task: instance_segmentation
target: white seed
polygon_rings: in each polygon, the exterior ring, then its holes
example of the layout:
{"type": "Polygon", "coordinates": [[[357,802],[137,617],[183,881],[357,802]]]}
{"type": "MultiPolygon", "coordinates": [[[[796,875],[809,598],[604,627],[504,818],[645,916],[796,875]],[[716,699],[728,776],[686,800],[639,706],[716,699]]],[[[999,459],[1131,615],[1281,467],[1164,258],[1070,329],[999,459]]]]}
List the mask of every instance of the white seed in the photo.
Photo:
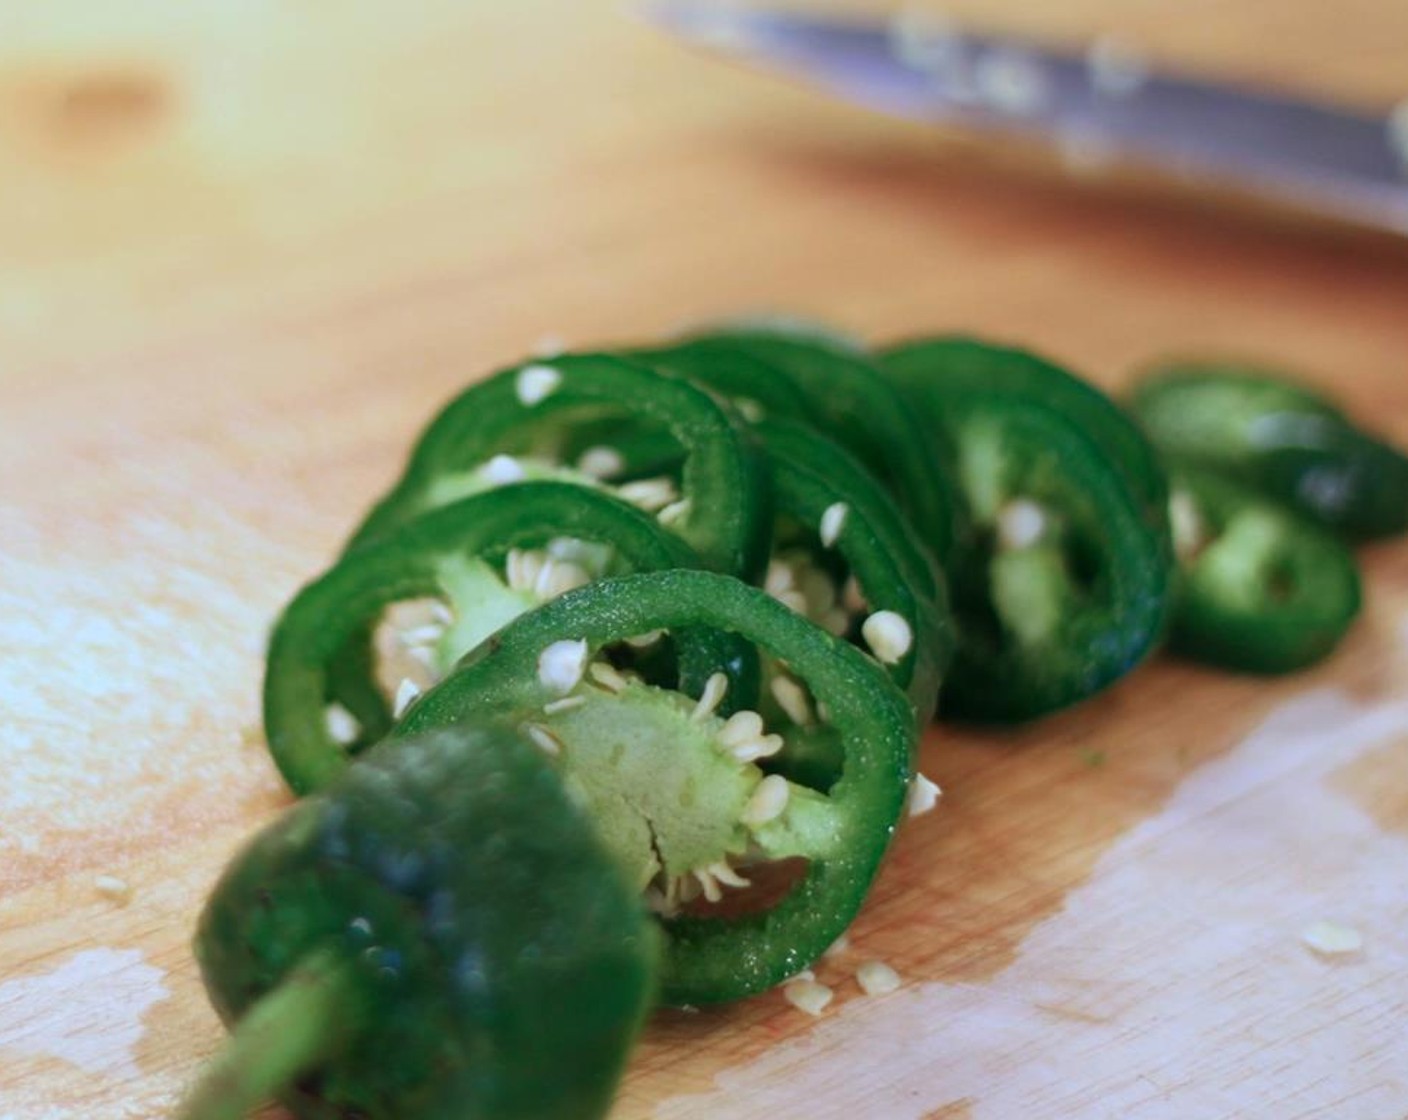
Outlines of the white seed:
{"type": "Polygon", "coordinates": [[[813,720],[806,689],[792,677],[780,674],[772,678],[769,685],[770,692],[782,710],[793,723],[799,726],[807,725],[813,720]]]}
{"type": "Polygon", "coordinates": [[[526,472],[518,460],[511,456],[503,454],[493,455],[480,470],[484,479],[493,485],[499,485],[523,481],[526,477],[526,472]]]}
{"type": "Polygon", "coordinates": [[[617,488],[617,494],[624,500],[648,512],[655,513],[677,501],[679,496],[673,480],[664,476],[628,482],[617,488]]]}
{"type": "Polygon", "coordinates": [[[102,874],[95,877],[93,884],[98,893],[120,906],[126,905],[131,899],[133,891],[129,883],[121,878],[106,874],[102,874]]]}
{"type": "Polygon", "coordinates": [[[409,647],[404,651],[407,657],[428,669],[435,670],[437,663],[437,652],[433,646],[419,646],[409,647]]]}
{"type": "Polygon", "coordinates": [[[741,814],[741,822],[751,827],[765,824],[779,817],[785,810],[790,798],[790,788],[786,780],[780,775],[769,775],[760,781],[741,814]]]}
{"type": "Polygon", "coordinates": [[[837,541],[844,527],[847,518],[849,507],[845,502],[837,502],[828,506],[821,517],[819,529],[819,535],[822,545],[827,548],[831,548],[837,541]]]}
{"type": "Polygon", "coordinates": [[[591,582],[591,576],[582,566],[570,561],[548,558],[534,585],[535,592],[546,601],[591,582]]]}
{"type": "Polygon", "coordinates": [[[785,561],[775,558],[770,559],[763,586],[765,591],[771,596],[776,597],[795,588],[796,584],[796,578],[795,573],[791,565],[785,561]]]}
{"type": "Polygon", "coordinates": [[[663,525],[672,525],[687,518],[690,512],[692,505],[690,498],[683,498],[664,507],[657,516],[657,520],[663,525]]]}
{"type": "Polygon", "coordinates": [[[708,865],[707,870],[719,884],[736,888],[745,888],[750,885],[750,881],[741,875],[724,860],[708,865]]]}
{"type": "Polygon", "coordinates": [[[850,941],[848,935],[842,933],[823,954],[824,957],[833,958],[844,954],[850,950],[850,941]]]}
{"type": "Polygon", "coordinates": [[[624,457],[616,449],[606,446],[595,446],[584,451],[577,461],[577,469],[584,474],[599,480],[608,479],[620,473],[625,467],[624,457]]]}
{"type": "Polygon", "coordinates": [[[339,703],[334,702],[325,708],[325,725],[330,738],[336,743],[344,746],[353,743],[361,733],[361,725],[349,710],[339,703]]]}
{"type": "Polygon", "coordinates": [[[543,710],[545,714],[551,715],[585,705],[587,701],[585,696],[567,696],[545,704],[543,710]]]}
{"type": "Polygon", "coordinates": [[[695,722],[700,722],[714,713],[726,695],[728,684],[728,677],[723,672],[716,672],[708,678],[700,697],[691,714],[690,719],[695,722]]]}
{"type": "Polygon", "coordinates": [[[907,796],[907,812],[909,817],[917,817],[933,810],[942,794],[940,787],[922,774],[916,772],[909,785],[907,796]]]}
{"type": "Polygon", "coordinates": [[[687,873],[674,881],[674,898],[678,904],[686,904],[700,897],[701,887],[699,880],[693,875],[687,873]]]}
{"type": "Polygon", "coordinates": [[[868,605],[855,576],[850,575],[843,586],[841,597],[841,602],[847,610],[856,613],[862,613],[868,610],[868,605]]]}
{"type": "Polygon", "coordinates": [[[436,644],[443,637],[446,627],[438,622],[429,622],[406,630],[399,635],[399,641],[403,647],[408,648],[422,647],[436,644]]]}
{"type": "Polygon", "coordinates": [[[809,615],[821,615],[834,606],[838,599],[838,592],[835,582],[826,572],[814,567],[806,567],[799,572],[798,585],[805,598],[809,615]]]}
{"type": "Polygon", "coordinates": [[[454,620],[454,614],[448,605],[439,599],[429,601],[429,612],[433,621],[447,628],[454,620]]]}
{"type": "Polygon", "coordinates": [[[665,633],[664,629],[656,629],[641,634],[632,636],[625,639],[626,643],[634,648],[640,649],[649,648],[661,640],[665,633]]]}
{"type": "Polygon", "coordinates": [[[1087,51],[1085,59],[1090,82],[1096,93],[1115,99],[1128,97],[1143,86],[1148,76],[1147,65],[1142,55],[1132,46],[1115,36],[1106,34],[1096,39],[1087,51]]]}
{"type": "Polygon", "coordinates": [[[525,724],[522,729],[534,743],[546,754],[553,757],[560,756],[563,745],[561,740],[546,728],[535,724],[525,724]]]}
{"type": "Polygon", "coordinates": [[[568,693],[581,682],[588,658],[588,646],[585,639],[574,640],[566,639],[551,643],[541,651],[537,664],[538,679],[544,687],[560,695],[568,693]]]}
{"type": "Polygon", "coordinates": [[[809,968],[801,970],[787,980],[807,980],[811,981],[816,979],[815,972],[809,968]]]}
{"type": "Polygon", "coordinates": [[[1176,555],[1181,559],[1187,559],[1197,555],[1207,542],[1207,529],[1199,507],[1190,493],[1177,489],[1170,495],[1168,509],[1171,534],[1176,555]]]}
{"type": "Polygon", "coordinates": [[[543,553],[535,550],[522,550],[513,548],[508,551],[505,562],[505,576],[508,587],[512,590],[523,591],[532,591],[545,562],[543,553]]]}
{"type": "Polygon", "coordinates": [[[867,995],[876,996],[893,992],[901,986],[901,978],[895,970],[883,962],[873,960],[864,962],[857,968],[855,973],[858,984],[867,995]]]}
{"type": "Polygon", "coordinates": [[[610,692],[619,693],[628,686],[628,679],[607,662],[592,662],[587,671],[593,681],[610,692]]]}
{"type": "Polygon", "coordinates": [[[1047,516],[1045,510],[1037,503],[1025,498],[1019,498],[1008,501],[999,511],[995,522],[999,547],[1007,551],[1015,551],[1031,547],[1040,541],[1047,529],[1047,516]]]}
{"type": "Polygon", "coordinates": [[[895,664],[909,652],[913,642],[911,627],[902,616],[893,611],[881,610],[870,615],[862,625],[862,636],[878,660],[885,664],[895,664]]]}
{"type": "Polygon", "coordinates": [[[783,986],[783,993],[788,1002],[802,1011],[813,1016],[820,1016],[834,996],[831,988],[813,980],[800,979],[790,981],[783,986]]]}
{"type": "Polygon", "coordinates": [[[707,867],[693,869],[691,873],[707,901],[713,903],[719,902],[722,898],[722,890],[718,881],[707,867]]]}
{"type": "Polygon", "coordinates": [[[741,710],[730,716],[718,733],[719,742],[726,747],[732,748],[758,738],[763,732],[764,726],[762,718],[758,712],[750,710],[741,710]]]}
{"type": "Polygon", "coordinates": [[[770,757],[778,753],[784,745],[784,741],[779,734],[768,734],[730,748],[730,752],[735,759],[742,763],[751,763],[763,758],[770,757]]]}
{"type": "Polygon", "coordinates": [[[807,616],[807,601],[805,596],[800,590],[790,589],[774,595],[777,600],[794,612],[804,616],[807,616]]]}
{"type": "Polygon", "coordinates": [[[393,703],[393,714],[394,718],[400,718],[411,705],[421,694],[421,689],[415,682],[408,678],[403,678],[398,686],[393,703]]]}
{"type": "Polygon", "coordinates": [[[1363,946],[1362,934],[1356,929],[1333,921],[1323,920],[1314,923],[1301,932],[1301,940],[1316,953],[1327,956],[1340,956],[1359,952],[1363,946]]]}
{"type": "Polygon", "coordinates": [[[557,389],[562,381],[562,374],[550,365],[532,364],[521,368],[515,379],[515,392],[520,402],[526,407],[531,407],[539,403],[557,389]]]}

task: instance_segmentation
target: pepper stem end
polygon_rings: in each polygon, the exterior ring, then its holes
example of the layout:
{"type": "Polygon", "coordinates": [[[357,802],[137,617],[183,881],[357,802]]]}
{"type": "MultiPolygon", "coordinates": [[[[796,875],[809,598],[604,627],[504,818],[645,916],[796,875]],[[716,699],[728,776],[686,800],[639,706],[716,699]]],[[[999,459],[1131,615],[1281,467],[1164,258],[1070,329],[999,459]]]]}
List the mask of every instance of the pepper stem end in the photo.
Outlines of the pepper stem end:
{"type": "Polygon", "coordinates": [[[175,1114],[175,1120],[239,1120],[300,1076],[328,1059],[356,1035],[361,1023],[360,988],[352,965],[342,954],[326,948],[308,956],[250,1008],[236,1024],[228,1042],[207,1065],[175,1114]]]}

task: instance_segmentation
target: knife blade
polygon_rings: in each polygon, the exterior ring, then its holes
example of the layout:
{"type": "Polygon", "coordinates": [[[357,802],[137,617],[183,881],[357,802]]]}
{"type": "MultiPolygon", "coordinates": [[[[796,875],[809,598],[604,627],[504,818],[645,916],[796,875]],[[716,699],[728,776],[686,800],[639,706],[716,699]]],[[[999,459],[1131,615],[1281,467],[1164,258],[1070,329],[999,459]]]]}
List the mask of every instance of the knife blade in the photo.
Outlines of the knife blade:
{"type": "Polygon", "coordinates": [[[1362,112],[1274,92],[1147,70],[1134,52],[1112,40],[1098,40],[1083,54],[1065,53],[1013,38],[974,33],[933,16],[904,15],[882,23],[724,5],[715,0],[659,0],[647,15],[676,37],[739,61],[794,76],[852,103],[898,117],[1022,134],[1054,142],[1068,161],[1085,167],[1123,162],[1154,167],[1183,178],[1209,181],[1408,234],[1408,100],[1389,113],[1362,112]]]}

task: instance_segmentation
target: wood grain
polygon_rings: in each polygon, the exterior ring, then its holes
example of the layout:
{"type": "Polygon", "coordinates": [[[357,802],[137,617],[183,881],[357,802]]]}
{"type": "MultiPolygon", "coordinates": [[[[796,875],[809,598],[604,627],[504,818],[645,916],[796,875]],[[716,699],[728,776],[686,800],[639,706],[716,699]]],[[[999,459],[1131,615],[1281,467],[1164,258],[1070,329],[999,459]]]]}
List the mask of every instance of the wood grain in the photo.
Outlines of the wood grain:
{"type": "MultiPolygon", "coordinates": [[[[0,905],[0,1117],[160,1116],[221,1035],[195,980],[187,942],[199,900],[240,840],[287,801],[258,741],[256,696],[265,628],[283,600],[328,558],[439,400],[548,333],[582,345],[651,335],[683,321],[768,306],[819,315],[877,339],[927,329],[968,328],[1037,345],[1110,386],[1167,349],[1227,348],[1301,366],[1398,439],[1408,441],[1408,255],[1400,243],[1109,185],[1068,183],[691,56],[606,4],[418,5],[216,2],[182,5],[52,3],[6,10],[0,55],[0,905]],[[96,889],[100,874],[131,886],[125,905],[96,889]]],[[[922,764],[946,789],[941,810],[907,829],[852,939],[854,951],[823,966],[839,997],[818,1022],[771,995],[717,1013],[660,1015],[634,1058],[619,1116],[1403,1117],[1408,744],[1408,551],[1390,544],[1367,554],[1369,609],[1345,648],[1321,670],[1276,684],[1233,679],[1162,661],[1087,707],[1010,736],[934,730],[922,764]],[[1359,927],[1366,948],[1347,961],[1314,957],[1299,932],[1324,917],[1359,927]],[[907,985],[886,999],[862,998],[849,974],[867,956],[889,961],[907,985]]],[[[1026,4],[1014,1],[953,10],[1066,39],[1116,29],[1161,59],[1276,78],[1368,103],[1394,100],[1408,65],[1404,12],[1382,4],[1026,4]]]]}

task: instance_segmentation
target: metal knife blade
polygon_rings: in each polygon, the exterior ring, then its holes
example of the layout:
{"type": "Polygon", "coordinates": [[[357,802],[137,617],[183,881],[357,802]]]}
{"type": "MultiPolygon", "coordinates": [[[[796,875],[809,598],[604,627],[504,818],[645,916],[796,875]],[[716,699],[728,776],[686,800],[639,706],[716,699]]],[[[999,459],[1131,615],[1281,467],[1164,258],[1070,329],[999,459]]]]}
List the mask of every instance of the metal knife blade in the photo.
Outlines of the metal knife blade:
{"type": "Polygon", "coordinates": [[[1146,71],[1135,55],[1106,40],[1082,55],[1065,54],[1014,39],[975,34],[933,17],[912,16],[874,23],[723,5],[715,0],[662,0],[648,8],[649,17],[679,38],[754,65],[788,73],[852,102],[895,116],[1015,132],[1053,140],[1068,159],[1088,165],[1125,160],[1234,187],[1408,234],[1408,101],[1389,114],[1365,113],[1270,92],[1146,71]]]}

